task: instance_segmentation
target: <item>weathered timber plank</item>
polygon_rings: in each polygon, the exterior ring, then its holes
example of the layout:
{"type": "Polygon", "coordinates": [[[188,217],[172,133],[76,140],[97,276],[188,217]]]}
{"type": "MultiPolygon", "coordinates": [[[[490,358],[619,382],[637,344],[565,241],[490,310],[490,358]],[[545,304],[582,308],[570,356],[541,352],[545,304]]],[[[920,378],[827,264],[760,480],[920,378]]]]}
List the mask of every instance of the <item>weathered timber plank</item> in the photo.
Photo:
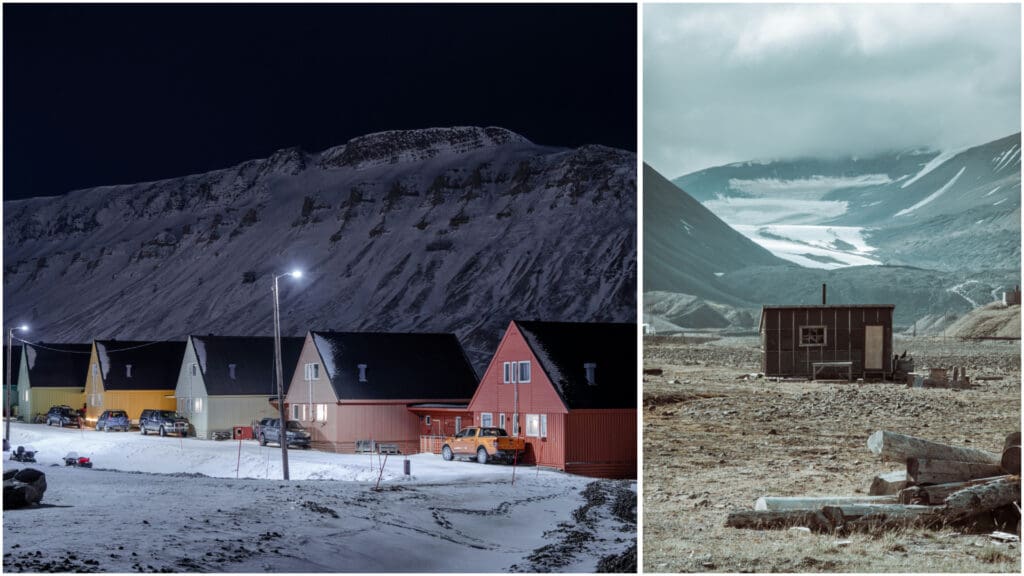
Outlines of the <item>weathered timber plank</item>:
{"type": "Polygon", "coordinates": [[[869,495],[873,496],[897,494],[901,490],[907,486],[907,479],[906,470],[902,470],[879,474],[874,477],[869,489],[869,495]]]}
{"type": "Polygon", "coordinates": [[[951,446],[911,436],[883,430],[879,430],[869,436],[867,444],[872,453],[881,456],[884,461],[904,462],[909,458],[923,458],[941,460],[951,460],[965,462],[975,462],[989,464],[1000,464],[1000,455],[982,450],[972,448],[951,446]]]}
{"type": "Polygon", "coordinates": [[[1006,476],[998,476],[967,481],[920,486],[912,486],[905,488],[899,492],[899,502],[905,504],[943,505],[950,494],[971,486],[988,482],[1006,476]]]}
{"type": "Polygon", "coordinates": [[[898,496],[894,494],[883,496],[828,496],[806,497],[779,497],[765,496],[757,499],[754,506],[754,510],[808,510],[820,508],[827,505],[870,504],[899,504],[898,496]]]}
{"type": "Polygon", "coordinates": [[[1001,458],[1001,466],[1006,473],[1011,474],[1020,475],[1021,469],[1021,450],[1020,448],[1021,434],[1019,431],[1009,434],[1005,440],[1003,452],[1001,458]]]}
{"type": "Polygon", "coordinates": [[[762,510],[742,510],[729,513],[725,523],[726,527],[757,529],[772,529],[787,528],[795,526],[804,526],[816,531],[829,531],[834,527],[819,509],[817,510],[786,510],[782,511],[762,510]]]}
{"type": "Polygon", "coordinates": [[[951,494],[945,499],[944,514],[948,522],[956,522],[981,513],[1020,502],[1020,476],[1007,476],[967,487],[951,494]]]}
{"type": "Polygon", "coordinates": [[[981,478],[988,478],[1004,474],[1001,464],[992,464],[923,458],[907,458],[907,477],[910,484],[940,484],[966,481],[981,478]]]}

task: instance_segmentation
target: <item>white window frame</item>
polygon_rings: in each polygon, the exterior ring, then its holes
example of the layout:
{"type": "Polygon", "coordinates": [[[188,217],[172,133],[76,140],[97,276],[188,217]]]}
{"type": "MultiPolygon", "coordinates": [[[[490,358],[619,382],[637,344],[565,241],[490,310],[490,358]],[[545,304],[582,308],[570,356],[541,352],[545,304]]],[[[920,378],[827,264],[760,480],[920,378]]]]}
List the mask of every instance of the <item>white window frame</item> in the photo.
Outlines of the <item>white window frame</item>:
{"type": "Polygon", "coordinates": [[[294,420],[300,420],[299,415],[299,409],[300,405],[298,404],[293,404],[292,407],[291,419],[294,420]]]}
{"type": "Polygon", "coordinates": [[[327,404],[316,404],[315,407],[316,412],[315,417],[317,421],[323,422],[327,422],[327,404]]]}
{"type": "Polygon", "coordinates": [[[462,417],[460,416],[456,416],[455,419],[455,432],[456,434],[461,431],[462,427],[462,417]]]}
{"type": "Polygon", "coordinates": [[[513,413],[513,417],[512,421],[513,423],[513,427],[512,436],[520,436],[520,419],[518,413],[513,413]]]}
{"type": "Polygon", "coordinates": [[[827,327],[823,325],[807,325],[799,327],[799,347],[823,347],[827,346],[827,327]],[[820,330],[821,333],[820,342],[812,336],[811,330],[820,330]],[[807,333],[805,336],[805,330],[807,333]]]}
{"type": "Polygon", "coordinates": [[[481,413],[481,427],[493,427],[493,414],[489,412],[485,413],[481,413]]]}
{"type": "Polygon", "coordinates": [[[518,383],[531,383],[531,373],[532,369],[530,361],[519,361],[516,372],[518,373],[518,383]],[[524,376],[524,367],[525,369],[525,379],[524,376]]]}
{"type": "Polygon", "coordinates": [[[525,436],[529,437],[540,437],[540,414],[527,414],[526,417],[525,436]]]}
{"type": "Polygon", "coordinates": [[[29,390],[24,390],[24,401],[29,401],[29,390]]]}
{"type": "Polygon", "coordinates": [[[499,416],[499,423],[498,427],[506,430],[506,426],[507,418],[505,413],[500,413],[499,416]]]}
{"type": "Polygon", "coordinates": [[[197,414],[203,412],[203,397],[197,397],[193,399],[192,412],[197,414]]]}
{"type": "Polygon", "coordinates": [[[305,380],[308,381],[319,380],[319,376],[320,372],[319,367],[319,363],[306,363],[304,367],[304,372],[305,380]]]}
{"type": "Polygon", "coordinates": [[[502,383],[508,384],[512,382],[511,378],[512,372],[511,366],[512,362],[505,361],[507,362],[503,362],[503,376],[502,383]]]}
{"type": "Polygon", "coordinates": [[[432,419],[430,414],[428,414],[424,416],[424,423],[427,428],[431,427],[432,423],[432,419]]]}
{"type": "Polygon", "coordinates": [[[540,437],[545,439],[548,435],[547,422],[547,414],[540,414],[540,437]]]}

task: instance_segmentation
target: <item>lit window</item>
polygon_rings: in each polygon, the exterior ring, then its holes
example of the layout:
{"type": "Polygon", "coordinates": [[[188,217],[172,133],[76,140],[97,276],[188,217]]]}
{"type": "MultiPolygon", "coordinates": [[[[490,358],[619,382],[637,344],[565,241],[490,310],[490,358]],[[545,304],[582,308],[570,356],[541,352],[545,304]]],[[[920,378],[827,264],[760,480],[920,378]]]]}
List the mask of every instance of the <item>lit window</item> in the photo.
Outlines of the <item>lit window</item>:
{"type": "Polygon", "coordinates": [[[518,383],[529,383],[531,380],[530,365],[530,361],[520,361],[518,364],[518,383]]]}
{"type": "Polygon", "coordinates": [[[481,413],[481,427],[493,427],[493,417],[492,413],[481,413]]]}
{"type": "Polygon", "coordinates": [[[323,422],[327,420],[327,404],[316,404],[316,420],[323,422]]]}
{"type": "Polygon", "coordinates": [[[203,410],[203,398],[193,398],[193,413],[201,413],[203,410]]]}
{"type": "Polygon", "coordinates": [[[526,436],[535,437],[540,437],[540,415],[534,414],[526,414],[526,423],[525,432],[526,436]]]}
{"type": "Polygon", "coordinates": [[[810,347],[817,346],[825,346],[827,343],[826,333],[827,334],[825,326],[801,326],[799,334],[800,336],[800,346],[806,346],[810,347]]]}

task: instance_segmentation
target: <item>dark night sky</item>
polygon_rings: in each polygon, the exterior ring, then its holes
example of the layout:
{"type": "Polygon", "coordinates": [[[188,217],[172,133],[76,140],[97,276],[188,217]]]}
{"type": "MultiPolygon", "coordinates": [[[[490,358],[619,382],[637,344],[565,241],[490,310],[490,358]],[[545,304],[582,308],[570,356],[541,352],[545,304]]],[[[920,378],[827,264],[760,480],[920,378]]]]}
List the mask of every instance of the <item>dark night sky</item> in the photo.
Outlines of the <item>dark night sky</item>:
{"type": "Polygon", "coordinates": [[[292,145],[316,152],[360,135],[383,130],[459,125],[504,126],[540,144],[573,146],[595,143],[636,150],[636,5],[404,6],[307,5],[303,6],[249,5],[78,6],[3,5],[4,199],[60,194],[85,187],[154,180],[227,167],[292,145]]]}

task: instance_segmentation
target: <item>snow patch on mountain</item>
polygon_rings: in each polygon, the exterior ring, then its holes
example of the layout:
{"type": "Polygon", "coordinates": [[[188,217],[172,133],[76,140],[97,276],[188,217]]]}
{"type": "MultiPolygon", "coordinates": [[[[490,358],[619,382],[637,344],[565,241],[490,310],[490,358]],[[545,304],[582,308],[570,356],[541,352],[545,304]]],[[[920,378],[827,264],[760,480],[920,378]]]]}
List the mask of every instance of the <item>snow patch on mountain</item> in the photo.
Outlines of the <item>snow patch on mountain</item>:
{"type": "Polygon", "coordinates": [[[891,183],[892,179],[886,174],[865,174],[852,177],[841,177],[814,175],[808,178],[792,179],[761,178],[752,180],[734,179],[729,179],[729,188],[756,196],[767,196],[786,195],[790,197],[803,197],[818,198],[831,191],[843,188],[854,188],[883,185],[891,183]]]}
{"type": "Polygon", "coordinates": [[[910,207],[902,210],[895,214],[896,217],[903,216],[912,212],[930,203],[954,186],[956,182],[967,168],[963,166],[948,182],[936,191],[922,200],[910,207]]]}
{"type": "Polygon", "coordinates": [[[705,201],[703,205],[716,214],[725,222],[734,227],[741,225],[796,224],[809,224],[818,223],[823,220],[840,216],[848,211],[848,202],[842,201],[787,198],[783,197],[748,198],[728,197],[705,201]]]}
{"type": "Polygon", "coordinates": [[[882,263],[870,255],[875,249],[868,244],[864,237],[865,230],[859,227],[808,225],[780,225],[764,226],[736,225],[735,229],[779,257],[806,267],[814,268],[831,269],[848,266],[875,265],[882,263]]]}
{"type": "Polygon", "coordinates": [[[965,148],[942,152],[931,160],[914,176],[901,185],[902,190],[913,184],[946,162],[967,149],[965,148]]]}

